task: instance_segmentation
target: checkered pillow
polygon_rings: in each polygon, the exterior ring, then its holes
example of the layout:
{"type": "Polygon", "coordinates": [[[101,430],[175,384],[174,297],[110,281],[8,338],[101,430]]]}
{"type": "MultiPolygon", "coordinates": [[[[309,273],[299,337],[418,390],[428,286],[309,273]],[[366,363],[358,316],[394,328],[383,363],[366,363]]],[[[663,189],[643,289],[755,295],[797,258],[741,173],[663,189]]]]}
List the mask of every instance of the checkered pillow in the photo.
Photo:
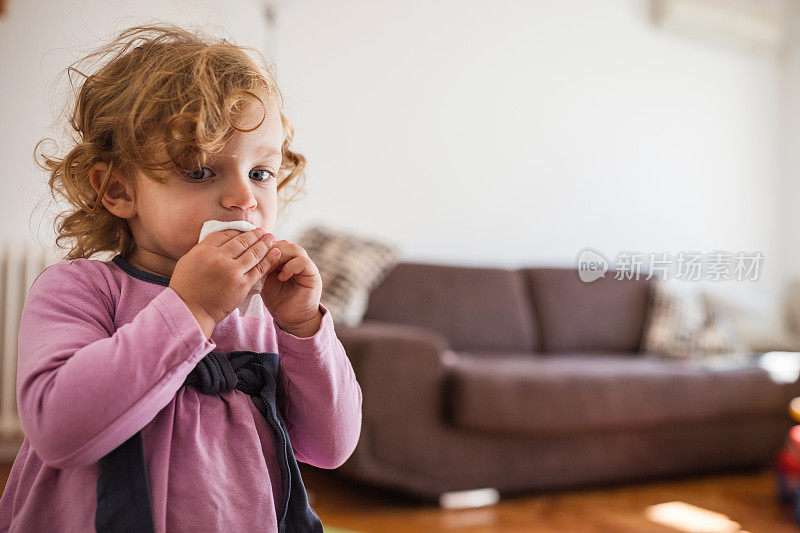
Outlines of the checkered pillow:
{"type": "Polygon", "coordinates": [[[735,356],[748,352],[748,348],[736,331],[732,321],[726,310],[703,293],[683,293],[667,283],[654,279],[650,312],[646,323],[641,351],[657,357],[687,361],[700,359],[721,354],[735,356]]]}
{"type": "Polygon", "coordinates": [[[307,228],[297,240],[297,244],[304,248],[319,269],[323,284],[321,302],[329,310],[336,325],[355,326],[361,322],[366,310],[370,292],[380,283],[397,264],[399,256],[398,248],[372,240],[318,225],[307,228]]]}

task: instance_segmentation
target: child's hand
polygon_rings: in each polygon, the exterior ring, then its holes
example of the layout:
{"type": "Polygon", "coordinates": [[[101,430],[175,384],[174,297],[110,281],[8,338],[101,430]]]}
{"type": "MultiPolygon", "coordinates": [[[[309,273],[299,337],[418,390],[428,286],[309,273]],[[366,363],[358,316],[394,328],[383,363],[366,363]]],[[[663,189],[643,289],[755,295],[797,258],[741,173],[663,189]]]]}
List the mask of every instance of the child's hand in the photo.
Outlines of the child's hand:
{"type": "Polygon", "coordinates": [[[262,300],[277,324],[281,329],[301,338],[313,336],[319,329],[323,316],[319,307],[322,290],[322,280],[318,269],[303,248],[298,245],[285,240],[279,240],[271,247],[278,250],[278,256],[272,260],[272,265],[263,279],[264,283],[261,293],[262,300]]]}
{"type": "Polygon", "coordinates": [[[249,289],[256,283],[264,270],[270,267],[268,234],[260,227],[244,233],[233,229],[224,230],[212,233],[193,247],[177,261],[169,285],[184,301],[198,320],[207,337],[211,336],[216,324],[230,314],[247,294],[249,289]]]}

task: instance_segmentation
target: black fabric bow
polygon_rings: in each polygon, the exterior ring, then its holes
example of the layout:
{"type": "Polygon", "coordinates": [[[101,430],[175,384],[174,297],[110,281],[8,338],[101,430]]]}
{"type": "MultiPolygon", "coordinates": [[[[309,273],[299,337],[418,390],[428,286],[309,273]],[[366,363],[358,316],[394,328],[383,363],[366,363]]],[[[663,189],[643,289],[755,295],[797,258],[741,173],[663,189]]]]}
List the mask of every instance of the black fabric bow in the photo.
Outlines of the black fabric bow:
{"type": "MultiPolygon", "coordinates": [[[[300,532],[323,533],[323,526],[318,516],[310,506],[290,441],[286,425],[276,405],[276,389],[279,361],[278,353],[260,353],[249,351],[235,351],[227,353],[211,351],[196,366],[185,380],[184,385],[192,385],[207,395],[236,389],[262,400],[264,407],[262,413],[273,429],[282,478],[283,504],[278,513],[279,532],[300,532]]],[[[100,460],[97,488],[97,509],[95,519],[96,531],[104,533],[138,533],[155,531],[141,435],[141,430],[100,460]]]]}

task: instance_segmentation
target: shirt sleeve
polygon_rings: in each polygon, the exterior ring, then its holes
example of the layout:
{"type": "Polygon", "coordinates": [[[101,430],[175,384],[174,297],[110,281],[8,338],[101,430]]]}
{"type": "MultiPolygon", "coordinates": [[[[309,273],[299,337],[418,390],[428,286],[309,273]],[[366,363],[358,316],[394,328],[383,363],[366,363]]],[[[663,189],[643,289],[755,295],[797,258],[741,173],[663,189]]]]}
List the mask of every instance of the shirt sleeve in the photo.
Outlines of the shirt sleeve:
{"type": "Polygon", "coordinates": [[[282,380],[285,394],[285,415],[289,435],[296,459],[320,468],[331,469],[341,466],[354,451],[360,437],[362,417],[362,392],[344,348],[335,333],[333,321],[327,308],[320,304],[323,317],[319,330],[311,337],[299,338],[276,326],[282,380]]]}
{"type": "Polygon", "coordinates": [[[168,286],[128,323],[115,330],[113,319],[114,307],[111,297],[100,290],[87,270],[67,260],[48,267],[34,280],[27,297],[20,320],[17,374],[17,403],[22,426],[34,450],[44,463],[58,469],[95,463],[143,428],[172,400],[188,375],[202,357],[217,346],[207,338],[191,312],[177,293],[168,286]]]}

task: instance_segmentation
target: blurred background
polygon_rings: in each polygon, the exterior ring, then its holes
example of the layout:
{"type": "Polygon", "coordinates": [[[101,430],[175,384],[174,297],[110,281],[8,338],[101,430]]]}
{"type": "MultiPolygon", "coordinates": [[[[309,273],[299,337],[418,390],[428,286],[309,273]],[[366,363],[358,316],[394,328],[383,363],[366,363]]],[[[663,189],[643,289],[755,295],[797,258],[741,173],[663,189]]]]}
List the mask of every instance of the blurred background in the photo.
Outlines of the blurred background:
{"type": "MultiPolygon", "coordinates": [[[[74,0],[5,1],[0,17],[1,127],[0,238],[11,244],[34,241],[46,247],[55,242],[45,174],[33,163],[33,145],[43,137],[65,138],[64,124],[55,122],[68,94],[68,81],[57,73],[116,32],[134,24],[162,20],[198,28],[259,49],[274,66],[287,115],[295,127],[294,147],[308,158],[307,196],[279,216],[276,236],[293,240],[314,224],[396,248],[404,263],[512,270],[525,267],[574,268],[580,251],[592,247],[612,263],[619,252],[668,253],[721,250],[764,254],[757,280],[707,282],[707,289],[729,303],[753,352],[800,352],[791,311],[799,272],[800,182],[800,2],[793,0],[552,0],[481,2],[472,0],[399,1],[247,0],[162,1],[74,0]]],[[[790,527],[790,516],[776,507],[758,519],[734,506],[731,511],[770,528],[790,527]]],[[[771,476],[760,474],[726,484],[730,487],[758,487],[760,502],[771,501],[771,476]]],[[[498,515],[475,515],[462,526],[493,524],[498,515]]],[[[461,527],[455,519],[429,518],[429,525],[461,527]]],[[[357,524],[353,516],[335,515],[341,526],[357,524]]],[[[678,493],[701,494],[703,489],[680,485],[678,493]]],[[[388,497],[380,505],[400,505],[388,497]]]]}

